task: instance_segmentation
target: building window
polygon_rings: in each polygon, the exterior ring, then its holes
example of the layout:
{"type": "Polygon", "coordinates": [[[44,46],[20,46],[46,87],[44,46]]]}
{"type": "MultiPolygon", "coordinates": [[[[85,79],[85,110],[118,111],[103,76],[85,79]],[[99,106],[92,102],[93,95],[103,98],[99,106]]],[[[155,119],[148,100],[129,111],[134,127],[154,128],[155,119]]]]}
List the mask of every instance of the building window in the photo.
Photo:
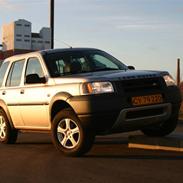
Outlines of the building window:
{"type": "Polygon", "coordinates": [[[24,35],[24,37],[31,37],[28,35],[24,35]]]}
{"type": "Polygon", "coordinates": [[[43,41],[38,41],[38,43],[43,43],[43,41]]]}
{"type": "Polygon", "coordinates": [[[26,27],[30,27],[30,25],[28,24],[23,25],[26,27]]]}
{"type": "Polygon", "coordinates": [[[26,42],[30,42],[30,40],[25,39],[24,41],[26,42]]]}
{"type": "Polygon", "coordinates": [[[22,24],[17,23],[16,26],[22,26],[22,24]]]}
{"type": "Polygon", "coordinates": [[[32,39],[32,43],[35,43],[37,41],[33,40],[32,39]]]}
{"type": "Polygon", "coordinates": [[[22,37],[22,35],[20,34],[16,34],[17,37],[22,37]]]}
{"type": "Polygon", "coordinates": [[[50,41],[45,41],[46,44],[50,44],[50,41]]]}
{"type": "Polygon", "coordinates": [[[20,39],[16,39],[16,41],[21,42],[23,40],[20,39]]]}

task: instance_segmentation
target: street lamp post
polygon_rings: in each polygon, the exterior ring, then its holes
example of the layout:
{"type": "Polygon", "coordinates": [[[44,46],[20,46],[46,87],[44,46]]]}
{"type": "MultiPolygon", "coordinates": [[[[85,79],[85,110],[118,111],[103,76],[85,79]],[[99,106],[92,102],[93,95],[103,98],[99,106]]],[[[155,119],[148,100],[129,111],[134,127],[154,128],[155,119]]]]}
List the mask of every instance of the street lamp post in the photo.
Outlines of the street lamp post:
{"type": "Polygon", "coordinates": [[[54,47],[54,0],[50,0],[50,21],[51,35],[51,49],[55,48],[54,47]]]}
{"type": "Polygon", "coordinates": [[[178,58],[177,61],[177,86],[181,85],[180,84],[180,58],[178,58]]]}

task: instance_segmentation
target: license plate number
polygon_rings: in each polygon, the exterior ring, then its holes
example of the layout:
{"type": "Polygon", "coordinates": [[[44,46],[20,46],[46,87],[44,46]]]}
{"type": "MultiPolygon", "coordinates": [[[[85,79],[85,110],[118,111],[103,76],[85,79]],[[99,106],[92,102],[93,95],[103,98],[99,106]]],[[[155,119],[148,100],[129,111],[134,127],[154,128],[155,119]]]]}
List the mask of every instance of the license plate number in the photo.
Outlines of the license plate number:
{"type": "Polygon", "coordinates": [[[148,105],[161,103],[163,102],[163,98],[161,94],[158,94],[154,95],[142,96],[132,97],[132,104],[135,106],[148,105]]]}

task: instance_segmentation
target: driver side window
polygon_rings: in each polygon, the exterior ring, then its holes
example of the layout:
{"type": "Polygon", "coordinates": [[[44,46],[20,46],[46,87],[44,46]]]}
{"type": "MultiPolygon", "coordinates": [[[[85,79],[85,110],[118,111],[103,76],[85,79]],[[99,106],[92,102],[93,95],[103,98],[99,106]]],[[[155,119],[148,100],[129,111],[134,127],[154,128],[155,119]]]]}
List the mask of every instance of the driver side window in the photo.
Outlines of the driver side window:
{"type": "Polygon", "coordinates": [[[26,80],[26,84],[41,83],[41,79],[45,78],[44,77],[44,74],[42,68],[42,67],[38,59],[36,58],[30,58],[27,63],[27,66],[25,76],[26,80]],[[31,79],[34,81],[28,81],[27,82],[27,78],[29,78],[28,80],[32,80],[31,79]]]}

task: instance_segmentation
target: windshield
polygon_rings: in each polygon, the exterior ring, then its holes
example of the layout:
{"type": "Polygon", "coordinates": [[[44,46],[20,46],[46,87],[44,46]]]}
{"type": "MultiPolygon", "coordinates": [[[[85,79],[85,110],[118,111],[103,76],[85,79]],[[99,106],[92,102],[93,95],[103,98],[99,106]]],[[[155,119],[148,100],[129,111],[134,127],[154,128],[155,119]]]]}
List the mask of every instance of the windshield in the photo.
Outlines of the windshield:
{"type": "Polygon", "coordinates": [[[126,66],[115,58],[105,52],[96,50],[87,50],[83,51],[67,51],[54,53],[50,53],[46,54],[43,56],[45,61],[51,77],[57,77],[74,74],[103,71],[108,70],[126,70],[128,66],[126,66]]]}

